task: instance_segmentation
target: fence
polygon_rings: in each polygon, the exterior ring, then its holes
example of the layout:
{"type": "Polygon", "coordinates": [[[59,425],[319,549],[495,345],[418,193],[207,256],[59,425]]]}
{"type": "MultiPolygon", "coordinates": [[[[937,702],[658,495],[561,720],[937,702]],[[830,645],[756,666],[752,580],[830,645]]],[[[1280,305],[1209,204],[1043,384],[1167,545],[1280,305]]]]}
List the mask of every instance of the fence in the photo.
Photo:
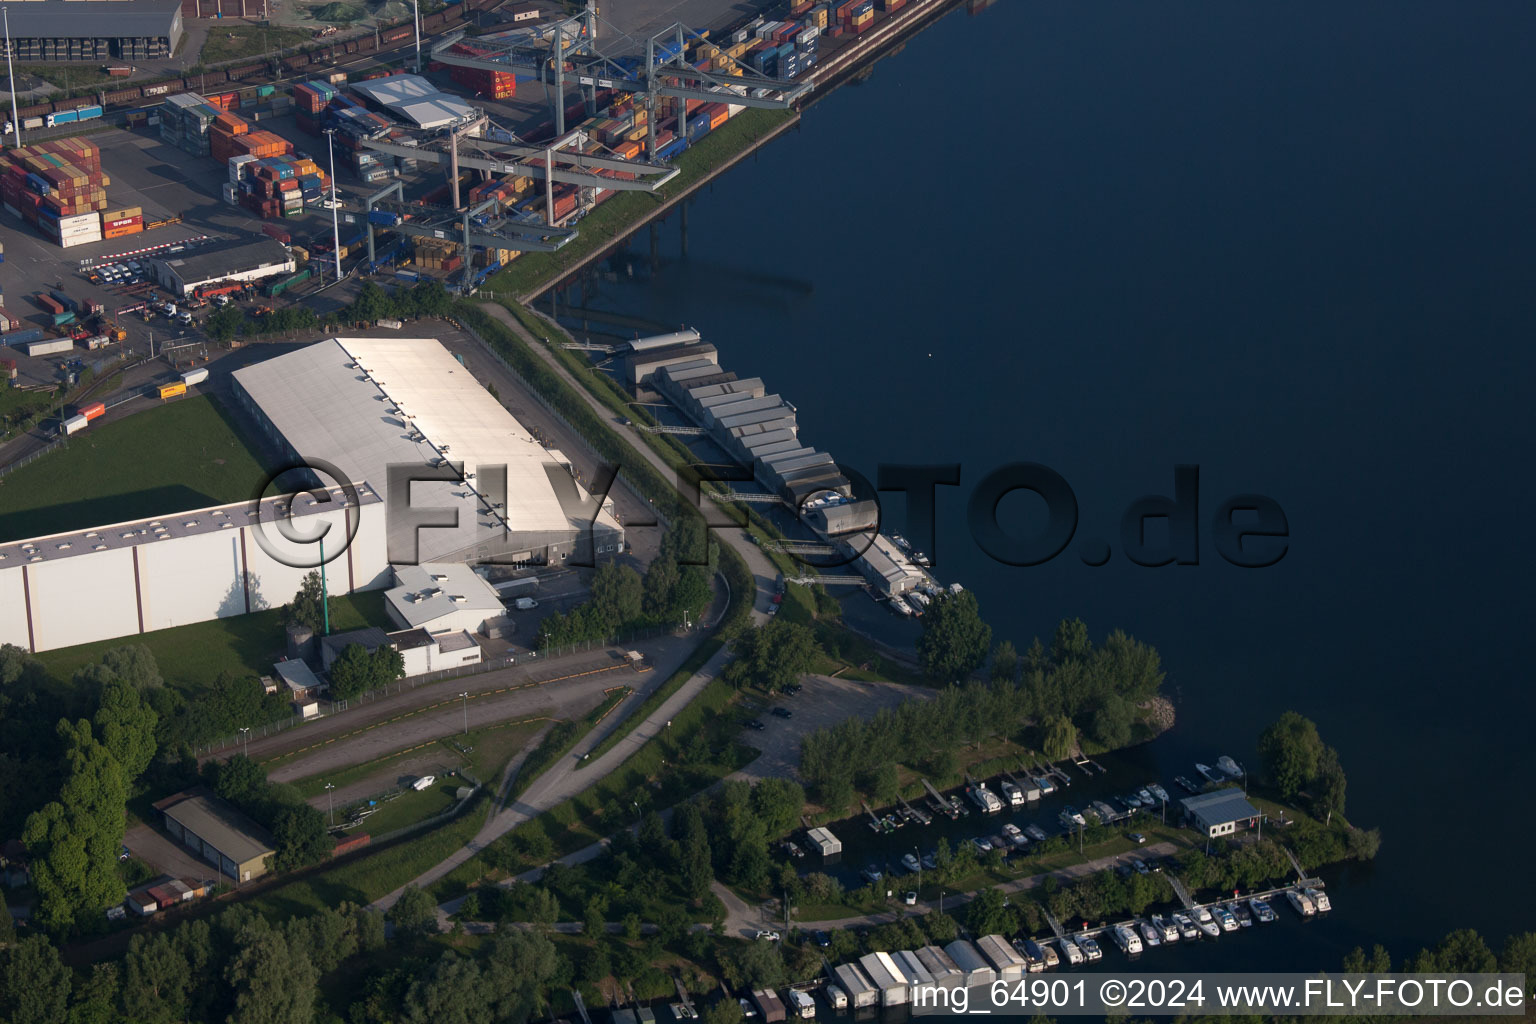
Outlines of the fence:
{"type": "Polygon", "coordinates": [[[43,447],[6,465],[0,467],[0,478],[23,467],[63,445],[65,439],[61,437],[48,443],[43,447]]]}

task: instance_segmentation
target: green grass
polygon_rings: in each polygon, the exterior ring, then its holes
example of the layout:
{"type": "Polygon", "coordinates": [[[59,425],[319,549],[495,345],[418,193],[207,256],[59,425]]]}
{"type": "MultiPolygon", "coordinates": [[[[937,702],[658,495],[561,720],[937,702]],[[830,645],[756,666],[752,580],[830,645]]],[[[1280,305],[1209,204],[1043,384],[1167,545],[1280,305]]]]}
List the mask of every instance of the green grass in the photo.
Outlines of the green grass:
{"type": "Polygon", "coordinates": [[[526,790],[530,783],[554,764],[568,755],[577,743],[594,729],[634,691],[627,686],[606,691],[603,701],[579,721],[563,721],[546,734],[540,745],[531,752],[520,768],[515,782],[508,795],[509,802],[526,790]]]}
{"type": "Polygon", "coordinates": [[[247,500],[267,476],[267,468],[241,438],[228,414],[210,397],[196,396],[157,406],[123,420],[91,428],[52,453],[0,479],[0,542],[64,532],[129,520],[247,500]]]}
{"type": "MultiPolygon", "coordinates": [[[[420,791],[408,788],[379,805],[378,809],[364,820],[351,834],[387,835],[401,828],[427,820],[450,810],[456,804],[455,791],[464,781],[456,777],[440,778],[428,789],[420,791]]],[[[345,821],[338,808],[337,823],[345,821]]]]}
{"type": "MultiPolygon", "coordinates": [[[[282,653],[285,641],[281,607],[271,610],[44,652],[35,656],[56,680],[67,681],[78,667],[99,660],[105,650],[129,644],[143,644],[149,647],[167,684],[189,694],[203,691],[223,669],[252,674],[270,674],[272,662],[282,653]]],[[[332,629],[336,631],[388,625],[382,590],[332,597],[332,629]]]]}
{"type": "Polygon", "coordinates": [[[198,62],[209,65],[261,55],[283,49],[298,46],[311,40],[313,34],[310,30],[287,28],[266,28],[244,25],[226,27],[216,23],[210,29],[198,62]]]}
{"type": "Polygon", "coordinates": [[[680,175],[656,193],[622,192],[602,204],[580,222],[580,236],[556,253],[526,253],[488,281],[486,289],[519,297],[540,293],[576,263],[630,234],[669,200],[683,192],[771,132],[798,115],[785,111],[750,109],[739,114],[674,159],[680,175]]]}
{"type": "MultiPolygon", "coordinates": [[[[18,77],[24,74],[36,77],[66,92],[90,86],[96,86],[118,81],[100,70],[104,65],[82,61],[77,63],[59,64],[20,64],[15,69],[18,77]]],[[[108,64],[119,64],[123,62],[109,60],[108,64]]]]}
{"type": "MultiPolygon", "coordinates": [[[[637,708],[611,733],[590,752],[591,758],[596,759],[616,745],[675,693],[714,656],[724,642],[718,638],[708,638],[689,656],[678,670],[637,708]]],[[[583,762],[578,768],[585,767],[587,762],[583,762]]]]}

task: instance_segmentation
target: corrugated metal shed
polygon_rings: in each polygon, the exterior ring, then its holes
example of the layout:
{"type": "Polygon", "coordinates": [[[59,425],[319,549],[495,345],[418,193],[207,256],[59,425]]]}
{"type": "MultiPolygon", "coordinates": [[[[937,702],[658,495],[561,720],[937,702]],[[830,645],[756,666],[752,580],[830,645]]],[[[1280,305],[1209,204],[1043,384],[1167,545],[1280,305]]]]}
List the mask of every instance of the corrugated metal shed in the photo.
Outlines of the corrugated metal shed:
{"type": "Polygon", "coordinates": [[[961,974],[953,959],[939,947],[935,945],[928,945],[917,950],[916,955],[935,982],[941,985],[954,984],[961,974]]]}
{"type": "Polygon", "coordinates": [[[676,332],[634,339],[627,342],[629,349],[634,352],[640,352],[660,348],[693,343],[701,340],[701,336],[695,329],[686,329],[676,332]]]}
{"type": "Polygon", "coordinates": [[[842,844],[830,830],[823,827],[808,829],[807,837],[817,848],[824,857],[832,856],[842,853],[842,844]]]}
{"type": "Polygon", "coordinates": [[[1012,946],[1007,939],[999,935],[980,936],[976,944],[978,950],[992,965],[997,972],[999,980],[1009,981],[1022,979],[1026,972],[1027,962],[1012,946]]]}
{"type": "Polygon", "coordinates": [[[772,990],[760,989],[751,991],[750,999],[757,1007],[765,1024],[776,1024],[785,1020],[787,1015],[784,1004],[772,990]]]}
{"type": "Polygon", "coordinates": [[[984,956],[969,942],[962,940],[956,940],[943,947],[963,977],[964,984],[968,987],[990,984],[998,979],[996,970],[984,956]]]}
{"type": "Polygon", "coordinates": [[[882,1005],[887,1007],[905,1004],[909,999],[910,992],[909,985],[905,976],[887,953],[877,952],[860,957],[859,965],[869,979],[880,991],[882,1005]]]}
{"type": "Polygon", "coordinates": [[[935,980],[922,963],[914,951],[900,951],[891,954],[892,958],[902,970],[909,983],[912,1001],[916,1002],[935,988],[935,980]]]}
{"type": "Polygon", "coordinates": [[[865,1008],[878,1005],[880,1001],[880,991],[856,964],[843,964],[833,968],[838,984],[848,997],[852,1008],[865,1008]]]}

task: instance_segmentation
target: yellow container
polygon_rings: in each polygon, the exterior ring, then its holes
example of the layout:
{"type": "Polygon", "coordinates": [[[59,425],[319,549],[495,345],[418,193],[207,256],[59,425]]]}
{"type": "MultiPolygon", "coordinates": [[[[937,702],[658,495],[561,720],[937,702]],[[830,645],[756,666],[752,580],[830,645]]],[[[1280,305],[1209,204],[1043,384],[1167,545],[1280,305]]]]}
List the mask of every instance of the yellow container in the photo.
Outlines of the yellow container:
{"type": "Polygon", "coordinates": [[[161,400],[186,394],[186,384],[181,382],[170,383],[158,386],[158,395],[161,400]]]}

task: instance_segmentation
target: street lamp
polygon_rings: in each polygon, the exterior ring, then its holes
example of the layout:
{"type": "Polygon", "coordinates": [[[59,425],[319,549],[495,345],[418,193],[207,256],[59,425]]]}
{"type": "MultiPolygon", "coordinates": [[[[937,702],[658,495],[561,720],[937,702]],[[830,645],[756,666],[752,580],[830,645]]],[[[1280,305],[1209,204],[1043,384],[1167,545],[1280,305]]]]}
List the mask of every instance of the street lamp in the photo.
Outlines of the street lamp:
{"type": "Polygon", "coordinates": [[[921,885],[922,863],[920,849],[914,845],[913,851],[914,855],[917,859],[918,866],[917,877],[917,886],[919,894],[921,890],[921,885]]]}
{"type": "Polygon", "coordinates": [[[339,237],[339,228],[338,205],[336,190],[336,178],[334,166],[334,155],[333,138],[335,129],[324,129],[328,142],[328,149],[331,183],[331,209],[333,220],[333,237],[336,277],[339,283],[342,273],[339,237]]]}
{"type": "Polygon", "coordinates": [[[463,691],[460,695],[463,701],[464,725],[464,733],[466,736],[468,731],[467,722],[467,699],[469,695],[468,691],[463,691]]]}
{"type": "Polygon", "coordinates": [[[329,818],[331,824],[334,825],[334,810],[332,792],[336,787],[332,784],[328,782],[323,786],[327,793],[329,818]]]}
{"type": "Polygon", "coordinates": [[[238,731],[241,733],[244,740],[244,754],[248,759],[249,755],[249,746],[248,748],[250,727],[240,727],[238,731]]]}

